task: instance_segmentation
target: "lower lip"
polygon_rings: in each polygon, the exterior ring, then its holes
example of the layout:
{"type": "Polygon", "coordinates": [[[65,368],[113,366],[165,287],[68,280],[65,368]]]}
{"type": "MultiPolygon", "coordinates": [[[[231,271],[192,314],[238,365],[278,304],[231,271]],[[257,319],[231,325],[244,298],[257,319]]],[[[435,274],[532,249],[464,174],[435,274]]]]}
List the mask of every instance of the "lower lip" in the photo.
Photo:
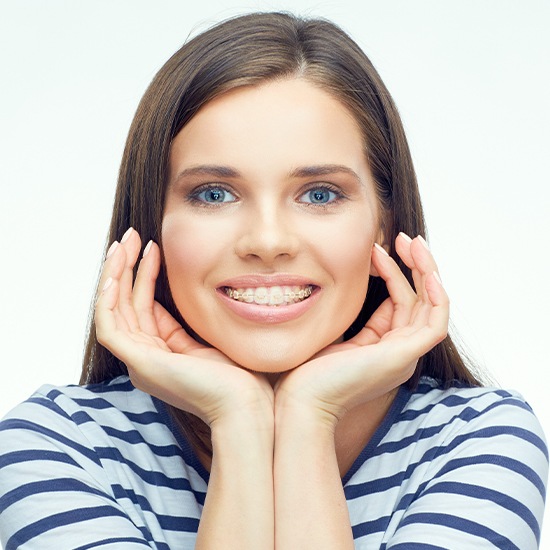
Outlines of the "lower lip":
{"type": "Polygon", "coordinates": [[[317,301],[320,294],[320,290],[317,286],[308,298],[300,302],[287,305],[275,306],[258,305],[253,303],[240,302],[231,298],[221,289],[217,289],[217,294],[223,302],[235,314],[247,320],[259,323],[272,324],[288,322],[298,318],[308,311],[317,301]]]}

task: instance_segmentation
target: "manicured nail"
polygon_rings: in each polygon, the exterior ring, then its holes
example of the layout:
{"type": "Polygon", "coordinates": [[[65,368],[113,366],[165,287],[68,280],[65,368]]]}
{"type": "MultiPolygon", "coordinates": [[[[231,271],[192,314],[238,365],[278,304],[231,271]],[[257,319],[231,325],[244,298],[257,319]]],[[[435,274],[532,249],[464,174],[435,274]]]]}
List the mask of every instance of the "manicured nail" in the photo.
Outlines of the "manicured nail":
{"type": "Polygon", "coordinates": [[[104,292],[109,288],[112,283],[113,279],[110,277],[105,281],[105,283],[102,289],[102,292],[104,292]]]}
{"type": "Polygon", "coordinates": [[[437,271],[433,271],[434,278],[435,278],[440,285],[442,285],[442,281],[437,271]]]}
{"type": "Polygon", "coordinates": [[[106,259],[110,257],[115,251],[119,244],[117,241],[114,241],[109,248],[106,255],[106,259]]]}
{"type": "Polygon", "coordinates": [[[412,240],[406,233],[402,232],[400,232],[399,235],[403,238],[409,243],[413,242],[412,241],[412,240]]]}
{"type": "Polygon", "coordinates": [[[143,257],[145,257],[147,255],[151,248],[153,242],[151,239],[146,246],[143,253],[143,257]]]}
{"type": "Polygon", "coordinates": [[[427,250],[430,250],[428,245],[425,239],[420,235],[418,235],[418,238],[419,240],[427,250]]]}
{"type": "Polygon", "coordinates": [[[133,228],[131,227],[127,229],[121,240],[121,244],[122,243],[126,242],[132,233],[133,232],[133,228]]]}
{"type": "Polygon", "coordinates": [[[388,256],[388,254],[386,250],[380,245],[377,243],[374,244],[374,245],[377,250],[378,250],[385,255],[388,256]]]}

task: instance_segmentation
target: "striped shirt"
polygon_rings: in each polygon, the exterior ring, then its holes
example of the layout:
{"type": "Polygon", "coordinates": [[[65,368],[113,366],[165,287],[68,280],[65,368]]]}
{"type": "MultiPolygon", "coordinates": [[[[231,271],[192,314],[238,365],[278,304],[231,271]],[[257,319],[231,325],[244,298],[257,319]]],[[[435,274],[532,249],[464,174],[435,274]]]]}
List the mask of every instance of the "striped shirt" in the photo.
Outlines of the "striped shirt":
{"type": "MultiPolygon", "coordinates": [[[[98,385],[61,387],[44,386],[27,401],[15,408],[0,424],[0,539],[5,550],[37,548],[43,550],[118,548],[193,549],[208,482],[208,474],[176,428],[162,402],[134,388],[126,376],[98,385]]],[[[540,425],[527,404],[518,394],[497,389],[457,387],[442,391],[431,379],[423,379],[415,392],[402,387],[385,419],[343,480],[356,548],[387,550],[497,548],[528,550],[538,548],[548,469],[548,453],[540,425]]]]}

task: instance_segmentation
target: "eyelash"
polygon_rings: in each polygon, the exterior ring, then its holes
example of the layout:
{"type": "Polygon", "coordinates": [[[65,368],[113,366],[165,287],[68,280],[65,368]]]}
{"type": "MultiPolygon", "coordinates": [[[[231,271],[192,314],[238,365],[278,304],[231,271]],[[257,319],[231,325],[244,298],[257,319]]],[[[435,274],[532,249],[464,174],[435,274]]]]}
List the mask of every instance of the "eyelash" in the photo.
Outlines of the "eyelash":
{"type": "Polygon", "coordinates": [[[199,198],[200,194],[210,191],[221,191],[234,197],[238,200],[236,193],[232,190],[226,186],[222,184],[205,184],[207,185],[202,185],[195,189],[188,195],[187,200],[195,205],[204,207],[208,208],[217,206],[221,204],[227,204],[232,203],[237,201],[219,202],[208,202],[204,200],[199,198]]]}
{"type": "Polygon", "coordinates": [[[326,203],[301,202],[308,207],[327,208],[336,204],[342,201],[346,196],[339,187],[326,183],[321,184],[316,184],[312,185],[304,190],[300,192],[299,197],[302,197],[308,193],[315,191],[320,191],[327,192],[334,194],[334,198],[326,203]]]}
{"type": "MultiPolygon", "coordinates": [[[[229,204],[239,201],[238,196],[232,189],[225,185],[216,183],[202,185],[195,189],[188,195],[187,200],[194,205],[209,208],[216,207],[222,204],[229,204]],[[235,200],[220,202],[209,202],[203,199],[199,198],[201,194],[210,191],[220,191],[233,196],[235,200]]],[[[328,192],[333,194],[334,198],[325,203],[320,203],[301,201],[302,204],[309,208],[313,207],[318,208],[327,208],[342,201],[346,196],[339,187],[326,183],[312,185],[308,188],[301,190],[297,197],[300,198],[309,193],[316,191],[328,192]]]]}

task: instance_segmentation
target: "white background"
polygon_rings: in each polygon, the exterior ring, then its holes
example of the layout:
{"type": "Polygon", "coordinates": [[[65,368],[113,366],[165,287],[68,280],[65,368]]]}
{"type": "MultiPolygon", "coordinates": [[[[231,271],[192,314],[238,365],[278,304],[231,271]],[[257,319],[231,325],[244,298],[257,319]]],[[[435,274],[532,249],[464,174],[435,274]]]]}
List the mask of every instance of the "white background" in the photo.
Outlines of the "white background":
{"type": "Polygon", "coordinates": [[[453,319],[465,344],[478,363],[501,385],[523,392],[550,434],[549,376],[550,248],[550,2],[543,0],[360,0],[247,2],[143,0],[0,0],[0,234],[2,238],[0,253],[0,417],[44,382],[60,384],[77,383],[89,306],[106,237],[118,166],[126,134],[140,96],[159,67],[188,37],[229,16],[253,10],[287,9],[302,14],[329,17],[349,32],[371,57],[397,102],[407,130],[425,204],[431,245],[453,304],[453,319]]]}

